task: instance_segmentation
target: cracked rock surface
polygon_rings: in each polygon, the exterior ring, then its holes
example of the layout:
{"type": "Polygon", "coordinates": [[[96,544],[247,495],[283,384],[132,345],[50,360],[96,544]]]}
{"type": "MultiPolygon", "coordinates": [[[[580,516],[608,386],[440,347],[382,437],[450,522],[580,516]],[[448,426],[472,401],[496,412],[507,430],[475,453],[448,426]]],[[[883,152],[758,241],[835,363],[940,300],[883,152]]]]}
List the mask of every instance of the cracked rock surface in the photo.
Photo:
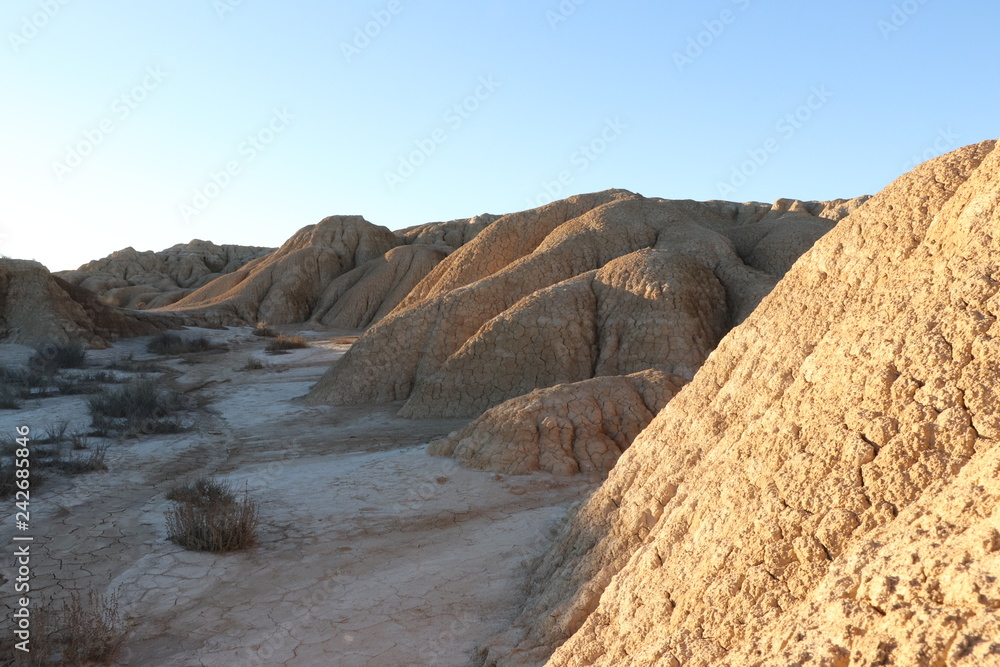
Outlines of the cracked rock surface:
{"type": "Polygon", "coordinates": [[[172,318],[125,310],[102,303],[94,293],[67,282],[53,275],[39,262],[0,258],[0,342],[40,345],[50,342],[63,343],[71,339],[93,348],[107,348],[110,340],[120,337],[138,336],[156,333],[177,322],[172,318]]]}
{"type": "Polygon", "coordinates": [[[604,477],[638,434],[686,382],[684,378],[653,370],[622,376],[608,376],[536,390],[490,409],[463,429],[430,444],[428,453],[440,456],[450,456],[474,468],[517,474],[541,470],[563,475],[584,474],[604,477]]]}
{"type": "Polygon", "coordinates": [[[782,200],[776,206],[648,199],[620,189],[573,197],[540,208],[501,217],[433,269],[388,317],[363,335],[351,351],[322,378],[309,396],[313,403],[349,404],[407,399],[401,414],[408,417],[470,416],[533,389],[605,375],[617,375],[655,368],[690,378],[729,327],[745,318],[808,244],[829,229],[833,221],[814,217],[809,211],[838,215],[864,201],[807,204],[782,200]]]}
{"type": "Polygon", "coordinates": [[[1000,514],[1000,418],[997,389],[1000,384],[1000,263],[1000,152],[991,140],[937,158],[896,181],[816,243],[746,321],[729,333],[695,377],[633,442],[598,491],[581,506],[532,574],[530,599],[512,628],[489,642],[489,665],[832,665],[1000,665],[1000,514]]]}
{"type": "Polygon", "coordinates": [[[406,400],[399,415],[410,418],[482,416],[467,428],[432,446],[432,452],[455,456],[474,467],[510,473],[544,470],[566,474],[605,474],[660,407],[692,377],[728,329],[746,317],[805,249],[868,198],[819,202],[780,200],[773,205],[648,199],[619,189],[574,197],[538,209],[501,217],[433,269],[387,317],[360,338],[354,348],[323,377],[310,394],[310,402],[341,404],[406,400]]]}
{"type": "Polygon", "coordinates": [[[91,290],[116,305],[127,308],[153,308],[171,304],[218,277],[236,270],[253,260],[273,252],[274,248],[218,244],[195,239],[185,244],[178,244],[159,252],[147,251],[141,252],[129,247],[83,265],[73,271],[59,272],[55,274],[70,283],[91,290]]]}
{"type": "Polygon", "coordinates": [[[254,324],[261,321],[276,324],[304,322],[309,318],[328,285],[337,277],[385,253],[401,242],[388,228],[373,225],[360,216],[331,216],[314,225],[303,227],[277,250],[211,282],[166,308],[171,311],[181,313],[192,320],[224,325],[254,324]]]}

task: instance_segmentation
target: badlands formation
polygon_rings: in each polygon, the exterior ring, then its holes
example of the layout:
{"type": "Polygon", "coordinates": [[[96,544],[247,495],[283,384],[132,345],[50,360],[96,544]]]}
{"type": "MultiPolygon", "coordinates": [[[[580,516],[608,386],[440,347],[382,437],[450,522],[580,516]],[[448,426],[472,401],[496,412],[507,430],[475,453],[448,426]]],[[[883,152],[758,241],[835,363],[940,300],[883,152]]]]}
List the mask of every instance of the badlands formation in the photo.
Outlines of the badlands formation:
{"type": "Polygon", "coordinates": [[[44,266],[34,261],[0,258],[0,341],[30,345],[65,342],[73,339],[93,348],[106,348],[111,340],[157,333],[169,325],[171,320],[135,312],[127,312],[104,303],[91,291],[76,286],[51,274],[44,266]]]}
{"type": "Polygon", "coordinates": [[[431,446],[431,453],[454,456],[478,468],[507,472],[605,473],[655,414],[695,373],[728,330],[747,317],[804,250],[867,198],[826,203],[783,200],[773,205],[650,199],[620,189],[576,197],[496,220],[433,269],[385,319],[365,333],[309,394],[312,403],[353,404],[404,400],[401,417],[480,417],[468,427],[431,446]]]}
{"type": "Polygon", "coordinates": [[[96,293],[111,304],[122,307],[144,309],[168,305],[184,297],[195,289],[239,268],[250,261],[272,252],[273,248],[213,244],[205,241],[194,240],[186,244],[179,244],[159,252],[139,252],[129,247],[104,258],[90,262],[73,271],[57,272],[57,276],[68,282],[96,293]]]}
{"type": "Polygon", "coordinates": [[[532,574],[530,598],[512,629],[489,644],[487,665],[615,665],[1000,665],[1000,446],[1000,347],[997,343],[1000,312],[1000,154],[992,140],[933,160],[893,183],[816,243],[742,324],[729,333],[688,386],[666,405],[623,455],[604,484],[576,512],[532,574]]]}
{"type": "MultiPolygon", "coordinates": [[[[287,368],[236,377],[221,361],[173,360],[175,377],[216,404],[197,450],[237,478],[274,453],[272,444],[298,432],[315,477],[337,482],[308,488],[288,474],[279,483],[316,534],[265,538],[264,549],[284,554],[254,590],[284,605],[315,581],[278,582],[298,561],[334,566],[345,592],[287,626],[282,665],[308,654],[325,664],[429,664],[591,666],[1000,665],[1000,346],[1000,152],[992,140],[939,157],[903,176],[873,198],[768,204],[664,200],[616,190],[576,196],[529,211],[424,225],[392,233],[357,216],[334,216],[304,228],[276,250],[192,243],[159,253],[122,252],[55,279],[34,262],[0,261],[1,336],[9,343],[76,336],[96,348],[119,336],[146,335],[168,326],[246,327],[262,322],[310,335],[315,347],[295,353],[287,368]],[[415,654],[413,636],[429,621],[446,628],[447,610],[476,609],[487,598],[489,609],[460,642],[435,640],[433,652],[415,654]],[[454,461],[385,453],[393,472],[382,478],[383,454],[405,441],[490,474],[455,467],[440,475],[432,469],[454,461]],[[348,457],[371,451],[364,485],[353,480],[348,457]],[[402,485],[416,468],[430,480],[415,500],[402,485]],[[551,540],[544,525],[561,525],[551,540]]],[[[225,628],[224,590],[204,596],[173,583],[210,611],[184,611],[168,600],[152,607],[164,629],[139,638],[138,656],[172,633],[186,638],[171,664],[214,664],[262,647],[273,622],[245,608],[227,636],[202,641],[194,631],[207,613],[225,628]]],[[[229,347],[222,360],[265,345],[243,327],[218,334],[229,347]]],[[[170,479],[150,491],[129,490],[146,517],[170,479]]],[[[225,581],[248,581],[242,560],[229,559],[225,581]]],[[[141,589],[146,566],[136,562],[125,577],[141,589]]]]}

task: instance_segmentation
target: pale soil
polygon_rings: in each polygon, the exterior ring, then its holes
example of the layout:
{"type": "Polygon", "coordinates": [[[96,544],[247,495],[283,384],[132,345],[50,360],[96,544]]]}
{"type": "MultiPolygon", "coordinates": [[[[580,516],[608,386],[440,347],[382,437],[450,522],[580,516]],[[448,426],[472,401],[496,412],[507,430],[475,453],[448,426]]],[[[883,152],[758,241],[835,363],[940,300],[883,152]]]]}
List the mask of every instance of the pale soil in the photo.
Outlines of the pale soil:
{"type": "MultiPolygon", "coordinates": [[[[203,353],[163,363],[170,381],[202,406],[187,419],[195,424],[190,432],[111,443],[107,471],[69,478],[52,475],[31,496],[31,531],[35,539],[31,564],[36,592],[56,595],[72,589],[119,593],[123,610],[131,617],[132,634],[119,664],[176,666],[253,664],[370,666],[475,664],[474,647],[507,627],[521,599],[525,563],[545,549],[571,503],[587,495],[593,482],[544,474],[509,477],[463,469],[450,460],[426,456],[423,445],[462,426],[467,420],[402,420],[394,415],[399,406],[310,407],[299,399],[348,346],[343,338],[309,331],[312,347],[279,356],[263,355],[264,340],[250,335],[247,327],[204,333],[229,345],[229,351],[203,353]],[[164,513],[171,505],[164,493],[174,485],[209,473],[229,481],[259,502],[262,518],[258,547],[244,553],[217,555],[188,552],[167,540],[164,513]],[[272,365],[262,370],[238,371],[252,354],[272,365]]],[[[45,426],[64,418],[72,431],[89,426],[84,396],[28,400],[20,411],[0,410],[0,437],[13,436],[16,425],[28,424],[34,437],[43,438],[45,426]]],[[[93,370],[128,352],[146,360],[145,339],[134,339],[88,355],[93,370]]],[[[9,499],[0,528],[0,550],[12,555],[14,501],[9,499]]],[[[31,352],[24,346],[2,345],[0,364],[22,363],[31,352]]],[[[13,604],[11,581],[2,585],[2,603],[13,604]]],[[[4,575],[12,579],[11,557],[4,556],[4,575]]]]}

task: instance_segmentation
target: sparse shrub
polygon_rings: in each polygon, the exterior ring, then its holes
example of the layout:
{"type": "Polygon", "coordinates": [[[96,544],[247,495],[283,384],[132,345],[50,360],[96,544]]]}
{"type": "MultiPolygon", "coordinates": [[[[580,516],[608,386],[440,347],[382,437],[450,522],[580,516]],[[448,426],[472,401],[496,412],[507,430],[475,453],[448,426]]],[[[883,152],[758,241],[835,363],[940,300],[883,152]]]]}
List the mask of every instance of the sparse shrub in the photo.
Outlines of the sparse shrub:
{"type": "Polygon", "coordinates": [[[154,373],[159,372],[162,370],[152,363],[135,361],[132,352],[116,359],[106,367],[108,370],[137,373],[154,373]]]}
{"type": "Polygon", "coordinates": [[[26,369],[14,369],[3,367],[0,371],[0,388],[6,389],[6,393],[20,399],[39,398],[50,396],[55,390],[55,371],[45,370],[40,370],[30,367],[26,369]]]}
{"type": "Polygon", "coordinates": [[[73,450],[83,450],[87,449],[89,436],[86,432],[77,430],[69,435],[69,439],[73,450]]]}
{"type": "Polygon", "coordinates": [[[0,385],[0,409],[11,410],[16,410],[21,408],[22,406],[17,389],[9,385],[0,385]]]}
{"type": "Polygon", "coordinates": [[[262,321],[258,322],[253,332],[253,335],[262,337],[273,338],[278,335],[276,331],[267,325],[266,321],[262,321]]]}
{"type": "MultiPolygon", "coordinates": [[[[15,468],[11,462],[6,462],[0,466],[0,499],[12,497],[18,489],[16,485],[15,468]]],[[[35,485],[35,480],[32,478],[32,484],[35,485]]]]}
{"type": "Polygon", "coordinates": [[[252,357],[248,357],[245,363],[240,369],[246,371],[255,370],[259,370],[268,367],[268,364],[261,360],[251,356],[252,357]]]}
{"type": "Polygon", "coordinates": [[[89,472],[104,471],[108,469],[105,461],[108,444],[103,444],[91,450],[88,456],[81,458],[67,458],[62,460],[59,465],[60,470],[71,475],[82,474],[89,472]]]}
{"type": "Polygon", "coordinates": [[[173,332],[165,331],[153,338],[147,345],[147,352],[164,355],[173,355],[206,351],[217,347],[204,335],[185,337],[173,332]]]}
{"type": "Polygon", "coordinates": [[[259,521],[259,512],[256,504],[245,490],[242,499],[236,501],[226,485],[207,480],[208,486],[201,490],[179,487],[171,491],[180,497],[191,497],[192,501],[176,501],[174,506],[166,512],[166,523],[170,540],[189,550],[222,553],[248,548],[256,544],[256,531],[259,521]]]}
{"type": "Polygon", "coordinates": [[[31,652],[20,657],[20,661],[11,664],[30,666],[55,665],[110,664],[117,658],[128,637],[129,631],[119,609],[119,603],[117,594],[106,597],[90,591],[86,596],[74,590],[67,600],[58,603],[49,598],[41,598],[38,605],[32,609],[31,641],[31,652]]]}
{"type": "Polygon", "coordinates": [[[302,335],[290,337],[280,334],[267,343],[266,352],[274,354],[284,352],[293,349],[299,349],[308,347],[308,342],[302,335]]]}
{"type": "Polygon", "coordinates": [[[70,341],[63,343],[51,343],[43,346],[29,359],[28,367],[36,372],[51,374],[61,369],[74,368],[80,368],[85,365],[86,357],[86,349],[77,341],[70,341]]]}
{"type": "Polygon", "coordinates": [[[61,395],[69,395],[92,394],[98,392],[103,384],[119,383],[118,377],[108,371],[104,370],[86,374],[65,375],[54,379],[55,386],[61,395]]]}
{"type": "Polygon", "coordinates": [[[166,499],[180,503],[184,503],[204,507],[222,506],[235,502],[236,496],[229,484],[212,478],[202,477],[190,483],[173,487],[166,493],[166,499]]]}
{"type": "Polygon", "coordinates": [[[68,422],[65,420],[59,420],[48,424],[44,428],[45,438],[40,440],[36,440],[36,444],[60,444],[64,441],[68,427],[68,422]]]}
{"type": "Polygon", "coordinates": [[[171,433],[180,431],[180,421],[169,418],[180,406],[180,396],[177,392],[161,389],[154,380],[143,378],[128,383],[117,389],[106,389],[89,399],[88,404],[92,420],[92,425],[99,434],[107,434],[114,430],[124,434],[151,433],[171,433]]]}

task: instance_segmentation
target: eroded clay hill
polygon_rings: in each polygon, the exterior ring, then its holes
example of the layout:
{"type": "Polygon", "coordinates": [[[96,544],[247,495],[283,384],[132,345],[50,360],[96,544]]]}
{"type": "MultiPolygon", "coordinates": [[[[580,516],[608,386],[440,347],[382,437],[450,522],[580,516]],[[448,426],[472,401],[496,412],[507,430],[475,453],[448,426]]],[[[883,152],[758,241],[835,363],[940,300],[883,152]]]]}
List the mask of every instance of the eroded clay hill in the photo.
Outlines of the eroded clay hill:
{"type": "Polygon", "coordinates": [[[338,328],[363,328],[385,316],[447,255],[491,223],[496,217],[487,214],[473,218],[426,224],[394,233],[359,216],[332,216],[300,230],[278,249],[217,278],[173,303],[165,304],[160,310],[176,313],[191,324],[242,325],[265,321],[273,325],[306,322],[338,328]]]}
{"type": "Polygon", "coordinates": [[[313,389],[309,400],[339,404],[407,400],[400,414],[410,417],[475,416],[497,405],[468,428],[431,447],[433,453],[455,455],[474,466],[506,471],[605,472],[634,436],[695,372],[728,329],[745,318],[807,247],[866,199],[825,203],[782,200],[774,205],[649,199],[620,189],[580,196],[498,219],[433,269],[387,318],[368,331],[313,389]],[[642,372],[656,370],[661,381],[654,390],[642,372]],[[531,390],[554,388],[525,397],[531,390]]]}
{"type": "Polygon", "coordinates": [[[530,598],[513,629],[490,644],[487,664],[575,666],[856,665],[1000,665],[1000,261],[1000,151],[992,140],[933,160],[895,182],[819,240],[740,326],[730,332],[689,385],[666,405],[623,455],[605,483],[578,511],[532,574],[530,598]]]}
{"type": "Polygon", "coordinates": [[[273,252],[274,248],[232,245],[219,245],[199,239],[156,252],[149,251],[139,252],[130,247],[113,253],[107,257],[87,263],[74,271],[59,272],[54,274],[72,284],[93,291],[110,303],[122,307],[136,309],[154,308],[169,305],[222,275],[232,272],[253,260],[273,252]]]}
{"type": "Polygon", "coordinates": [[[110,339],[154,334],[175,323],[172,319],[139,312],[131,312],[107,305],[98,299],[96,294],[54,276],[41,264],[33,261],[0,258],[0,341],[38,346],[47,342],[61,343],[71,340],[79,341],[92,348],[106,348],[110,339]]]}

